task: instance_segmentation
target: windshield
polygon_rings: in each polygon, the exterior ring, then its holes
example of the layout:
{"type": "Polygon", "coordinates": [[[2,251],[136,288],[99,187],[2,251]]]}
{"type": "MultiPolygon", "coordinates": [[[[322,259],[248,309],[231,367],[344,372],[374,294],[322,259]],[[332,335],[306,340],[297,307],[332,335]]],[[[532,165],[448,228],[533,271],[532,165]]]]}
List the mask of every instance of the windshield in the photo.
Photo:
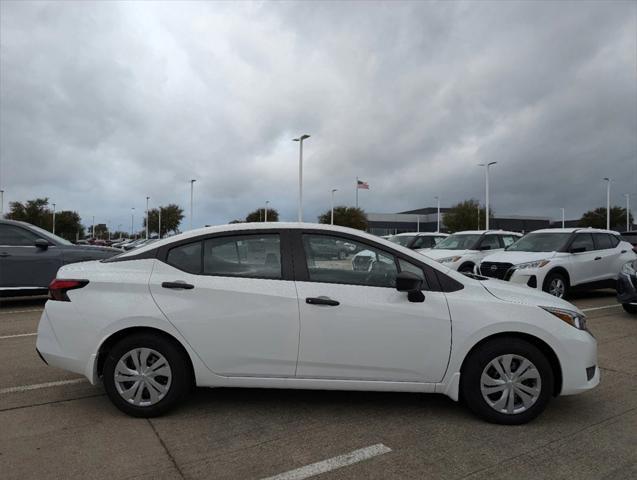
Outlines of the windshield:
{"type": "Polygon", "coordinates": [[[38,233],[55,242],[64,245],[72,245],[72,243],[67,240],[43,229],[33,225],[30,225],[30,228],[38,233]]]}
{"type": "Polygon", "coordinates": [[[446,238],[441,241],[432,248],[436,249],[463,250],[470,249],[474,249],[476,242],[481,238],[482,234],[453,234],[446,238]]]}
{"type": "Polygon", "coordinates": [[[551,252],[560,250],[565,244],[571,236],[571,233],[532,233],[528,234],[505,249],[508,251],[541,252],[551,252]]]}
{"type": "Polygon", "coordinates": [[[410,242],[415,236],[415,235],[410,236],[408,235],[394,235],[387,238],[390,242],[398,244],[402,246],[407,246],[410,242]]]}

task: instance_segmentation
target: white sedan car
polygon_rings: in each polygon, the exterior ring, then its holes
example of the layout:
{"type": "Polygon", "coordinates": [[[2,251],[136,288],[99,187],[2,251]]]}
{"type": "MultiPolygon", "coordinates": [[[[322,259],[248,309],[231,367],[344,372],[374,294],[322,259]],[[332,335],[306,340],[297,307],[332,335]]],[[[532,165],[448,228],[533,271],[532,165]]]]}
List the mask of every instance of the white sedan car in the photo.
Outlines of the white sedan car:
{"type": "Polygon", "coordinates": [[[362,390],[441,393],[457,401],[461,395],[470,409],[488,421],[506,424],[520,424],[535,418],[555,395],[572,395],[595,387],[599,381],[596,341],[587,329],[584,314],[568,302],[538,291],[496,280],[477,279],[457,273],[413,251],[361,231],[325,225],[296,223],[254,223],[197,229],[106,260],[69,265],[59,269],[38,327],[37,349],[46,363],[86,376],[93,385],[101,381],[114,405],[130,415],[145,417],[160,415],[179,402],[192,386],[362,390]],[[351,244],[377,253],[379,260],[370,271],[354,271],[351,261],[314,255],[316,246],[323,250],[326,241],[351,244]]]}
{"type": "Polygon", "coordinates": [[[465,231],[454,233],[438,243],[431,249],[417,250],[421,253],[441,263],[450,268],[463,273],[467,272],[472,273],[483,258],[493,252],[503,250],[523,236],[519,233],[499,230],[490,230],[488,231],[465,231]]]}
{"type": "Polygon", "coordinates": [[[480,274],[543,290],[562,299],[572,289],[615,288],[621,269],[626,263],[637,258],[630,243],[623,241],[616,231],[587,228],[570,228],[566,229],[547,229],[531,232],[505,250],[485,257],[479,265],[480,274]]]}

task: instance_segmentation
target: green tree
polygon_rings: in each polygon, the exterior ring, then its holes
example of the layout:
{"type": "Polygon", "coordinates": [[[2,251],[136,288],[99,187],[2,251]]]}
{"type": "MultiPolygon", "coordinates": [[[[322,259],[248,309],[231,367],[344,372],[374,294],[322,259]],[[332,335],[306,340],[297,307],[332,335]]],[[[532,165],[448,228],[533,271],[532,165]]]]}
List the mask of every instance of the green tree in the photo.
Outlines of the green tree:
{"type": "MultiPolygon", "coordinates": [[[[176,204],[169,204],[169,205],[149,210],[149,234],[159,234],[159,211],[161,208],[161,235],[162,237],[170,232],[178,233],[178,228],[184,217],[183,209],[176,204]]],[[[144,217],[143,226],[144,234],[145,236],[146,219],[144,217]]]]}
{"type": "MultiPolygon", "coordinates": [[[[485,228],[485,208],[480,205],[479,201],[472,199],[468,199],[453,206],[444,214],[443,223],[451,233],[465,230],[480,229],[485,228]]],[[[493,218],[493,210],[490,208],[490,218],[493,218]]]]}
{"type": "Polygon", "coordinates": [[[108,239],[108,228],[106,224],[102,223],[95,225],[95,232],[92,231],[93,227],[91,224],[88,228],[88,234],[90,238],[103,239],[108,239]]]}
{"type": "MultiPolygon", "coordinates": [[[[265,208],[259,208],[249,213],[246,217],[246,222],[265,222],[265,208]]],[[[267,211],[268,211],[267,218],[268,222],[277,222],[279,219],[279,215],[277,209],[268,208],[267,211]]]]}
{"type": "Polygon", "coordinates": [[[51,230],[52,222],[52,211],[49,210],[48,205],[48,198],[37,198],[39,199],[29,200],[24,203],[18,202],[11,202],[9,205],[9,212],[6,216],[7,219],[23,221],[48,230],[51,230]]]}
{"type": "MultiPolygon", "coordinates": [[[[583,214],[579,222],[579,227],[589,227],[605,229],[606,227],[607,211],[606,207],[599,207],[583,214]]],[[[613,206],[610,210],[610,227],[613,229],[624,230],[626,225],[626,209],[618,206],[613,206]]],[[[632,226],[633,216],[630,213],[629,221],[632,226]]]]}
{"type": "MultiPolygon", "coordinates": [[[[368,225],[368,219],[366,213],[361,208],[342,206],[334,207],[334,225],[338,225],[362,230],[366,230],[368,225]]],[[[330,224],[331,218],[331,210],[327,210],[318,217],[319,223],[326,224],[330,224]]]]}
{"type": "Polygon", "coordinates": [[[61,211],[56,213],[56,225],[55,231],[56,235],[60,236],[70,241],[74,241],[78,238],[84,237],[85,228],[81,223],[81,219],[78,213],[73,211],[61,211]]]}

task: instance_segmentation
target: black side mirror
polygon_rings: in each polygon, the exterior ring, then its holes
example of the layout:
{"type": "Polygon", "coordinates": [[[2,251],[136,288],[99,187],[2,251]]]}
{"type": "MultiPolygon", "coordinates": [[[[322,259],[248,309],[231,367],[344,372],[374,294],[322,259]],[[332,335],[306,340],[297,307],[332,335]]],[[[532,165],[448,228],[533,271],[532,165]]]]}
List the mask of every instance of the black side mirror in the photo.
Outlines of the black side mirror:
{"type": "Polygon", "coordinates": [[[569,250],[571,254],[572,253],[581,253],[586,251],[586,247],[574,247],[569,250]]]}
{"type": "Polygon", "coordinates": [[[38,239],[36,239],[34,243],[35,247],[36,247],[43,250],[47,250],[49,246],[49,242],[45,240],[40,238],[38,239]]]}
{"type": "Polygon", "coordinates": [[[423,282],[421,278],[417,275],[411,272],[403,271],[396,276],[396,289],[399,291],[404,291],[408,292],[408,300],[411,302],[424,302],[425,297],[421,290],[423,282]]]}

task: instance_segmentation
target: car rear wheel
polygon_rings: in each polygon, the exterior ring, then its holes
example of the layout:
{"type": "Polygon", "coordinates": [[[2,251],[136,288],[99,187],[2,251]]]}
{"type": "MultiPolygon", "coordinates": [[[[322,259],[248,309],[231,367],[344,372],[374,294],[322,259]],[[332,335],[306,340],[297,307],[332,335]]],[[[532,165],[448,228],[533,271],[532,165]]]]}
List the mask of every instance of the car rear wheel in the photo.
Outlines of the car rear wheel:
{"type": "Polygon", "coordinates": [[[189,390],[192,382],[188,363],[181,350],[169,339],[157,334],[137,333],[121,340],[110,350],[105,361],[103,374],[105,389],[109,397],[118,409],[132,416],[139,417],[153,417],[163,414],[181,401],[189,390]]]}
{"type": "Polygon", "coordinates": [[[546,278],[544,282],[543,290],[548,293],[559,298],[565,298],[568,292],[568,282],[564,275],[554,272],[549,274],[546,278]]]}
{"type": "Polygon", "coordinates": [[[623,306],[623,307],[626,312],[632,314],[637,314],[637,305],[627,304],[629,303],[625,303],[621,305],[623,306]]]}
{"type": "Polygon", "coordinates": [[[482,345],[467,358],[461,376],[461,394],[468,407],[476,414],[489,422],[510,425],[524,424],[539,415],[546,407],[552,394],[553,384],[553,373],[549,362],[542,352],[532,344],[524,340],[516,338],[499,338],[482,345]]]}

